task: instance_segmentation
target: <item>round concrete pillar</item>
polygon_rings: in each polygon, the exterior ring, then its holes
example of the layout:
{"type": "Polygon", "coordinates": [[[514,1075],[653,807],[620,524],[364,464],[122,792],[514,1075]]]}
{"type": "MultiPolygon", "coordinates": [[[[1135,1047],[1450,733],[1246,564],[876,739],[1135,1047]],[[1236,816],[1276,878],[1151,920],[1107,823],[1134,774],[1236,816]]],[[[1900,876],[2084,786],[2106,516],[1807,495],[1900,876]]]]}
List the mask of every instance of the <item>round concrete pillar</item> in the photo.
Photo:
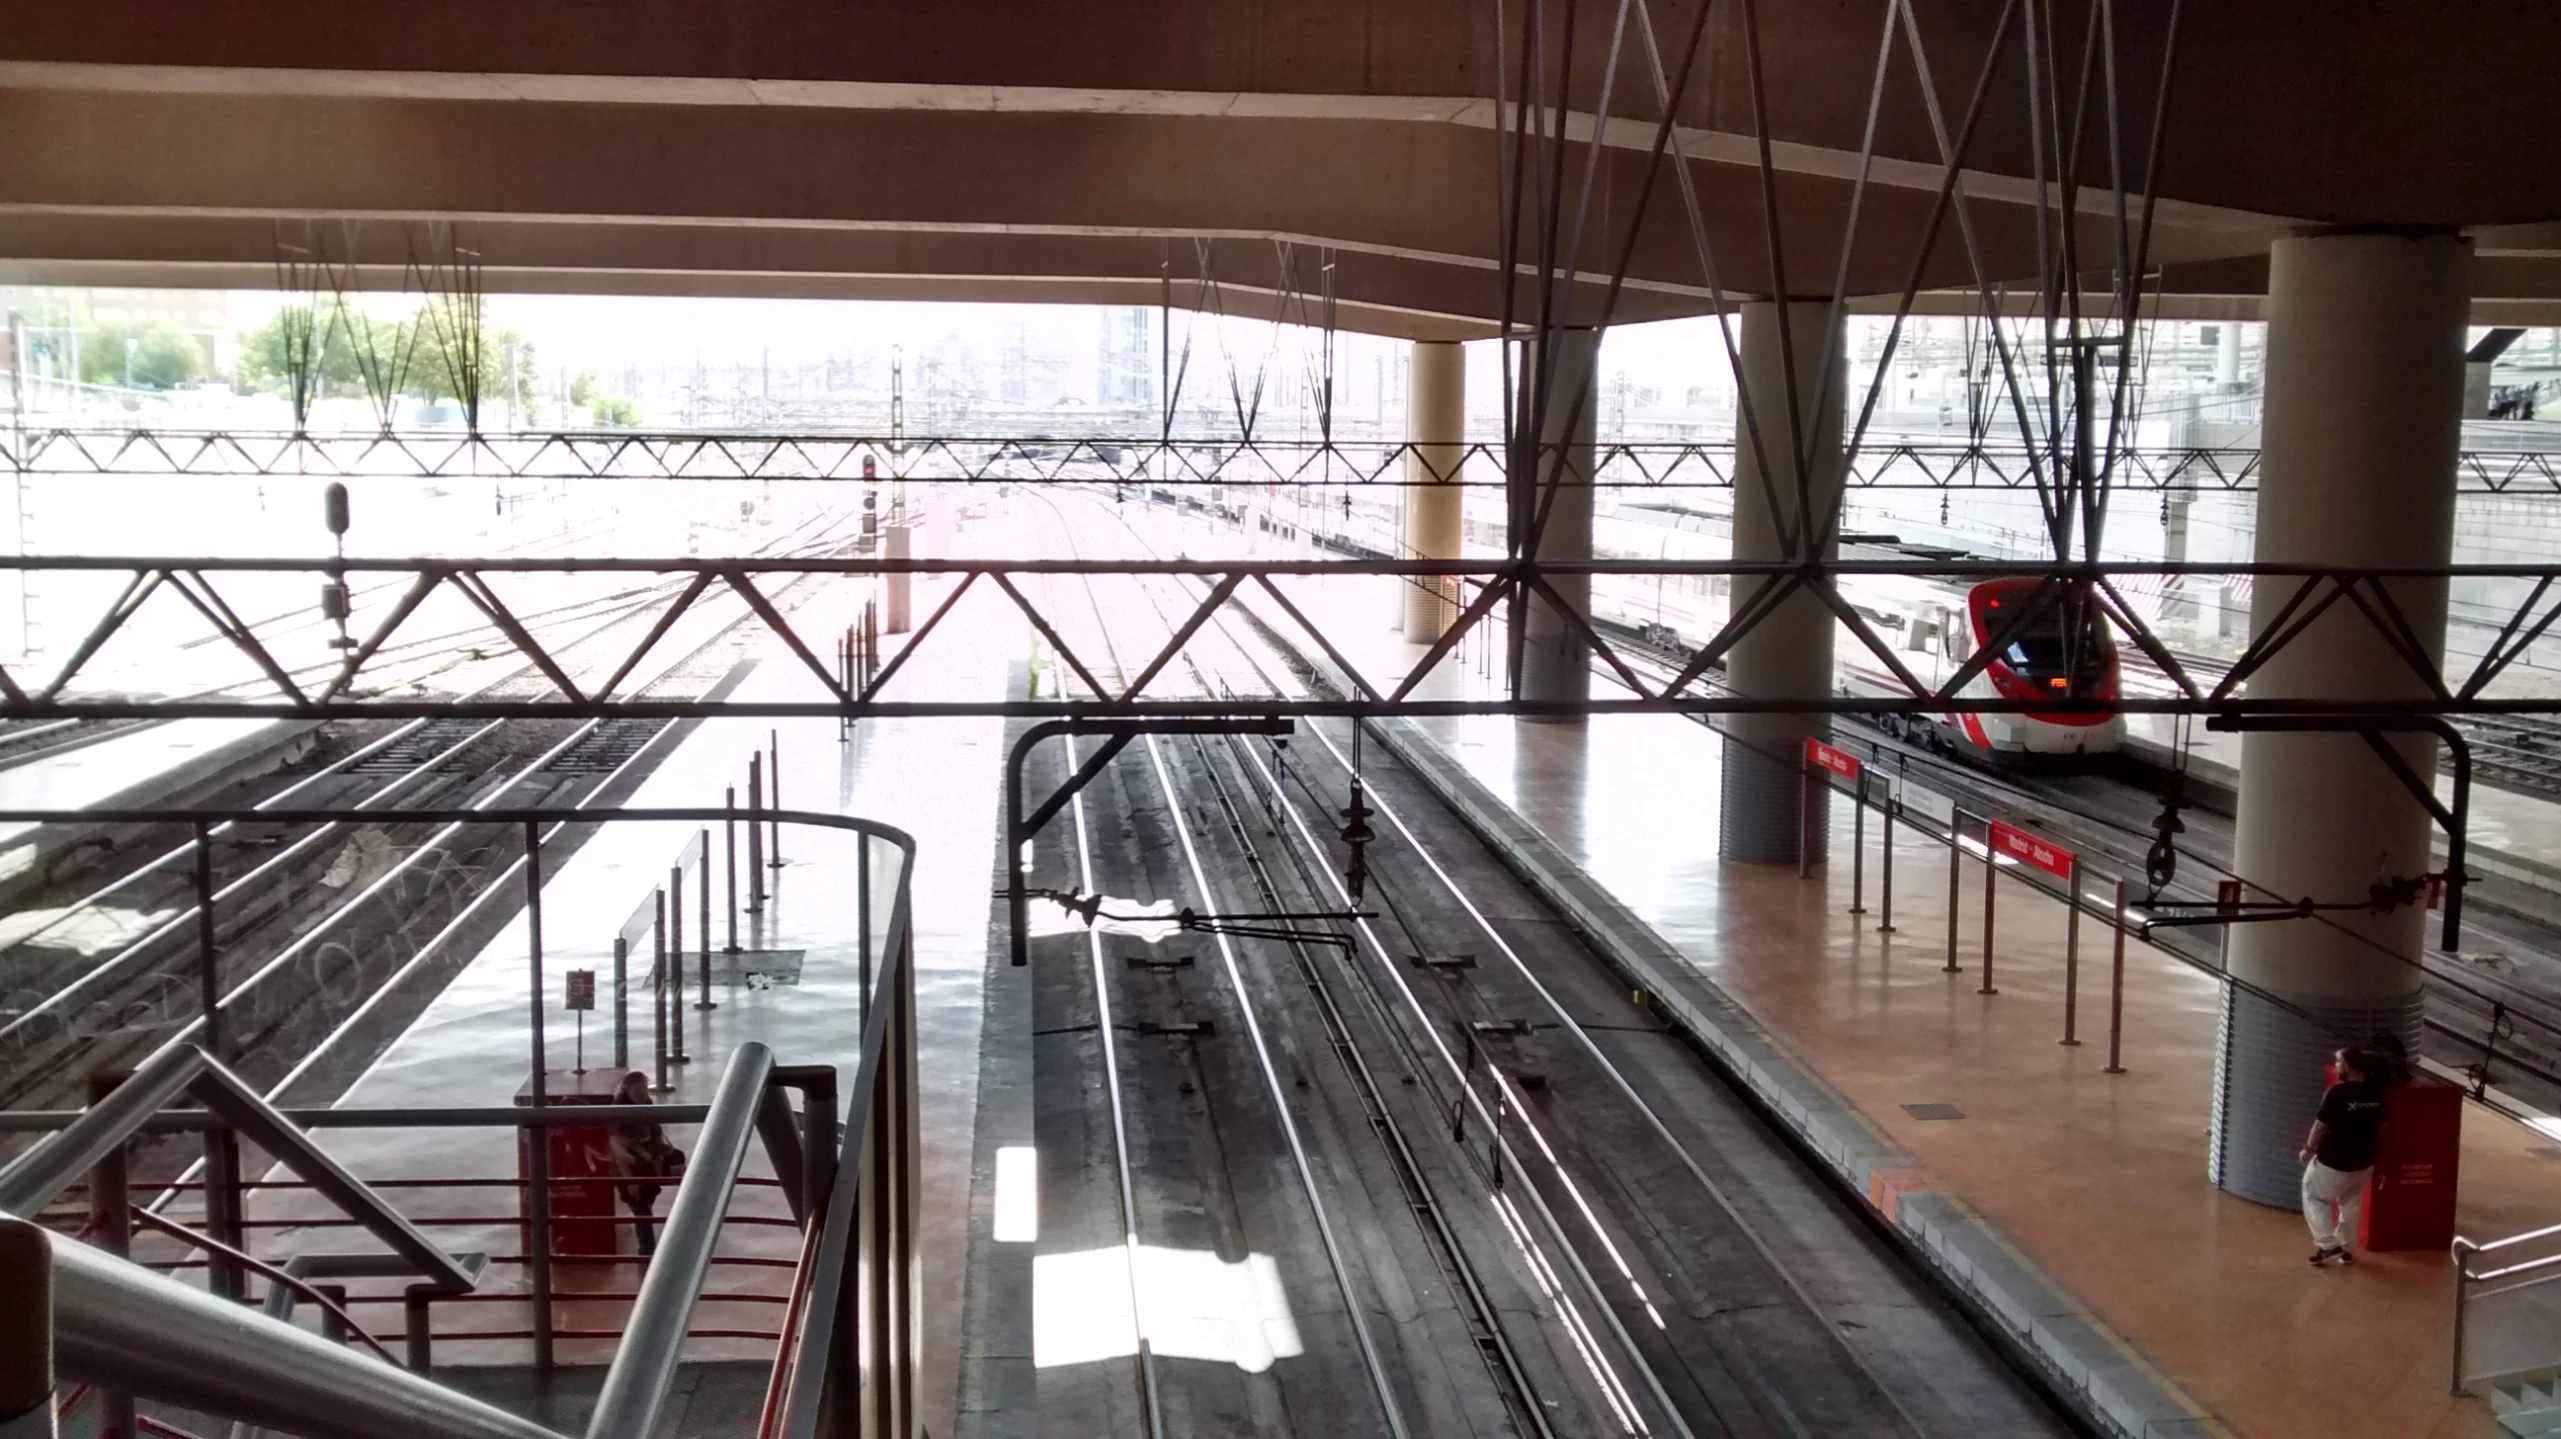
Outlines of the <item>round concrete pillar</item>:
{"type": "MultiPolygon", "coordinates": [[[[1739,339],[1741,386],[1754,423],[1747,424],[1738,400],[1732,555],[1742,561],[1800,561],[1806,558],[1807,531],[1828,529],[1841,499],[1845,353],[1837,349],[1827,384],[1820,373],[1835,331],[1828,301],[1789,301],[1783,337],[1779,302],[1757,302],[1742,306],[1739,339]],[[1792,348],[1798,423],[1791,424],[1789,369],[1792,348]],[[1805,484],[1800,488],[1799,433],[1806,447],[1805,484]]],[[[1733,714],[1727,718],[1722,767],[1720,847],[1722,858],[1749,863],[1795,864],[1805,837],[1803,740],[1830,737],[1829,716],[1808,713],[1733,714]]],[[[1787,598],[1736,643],[1727,658],[1726,685],[1740,696],[1821,701],[1833,693],[1835,615],[1818,595],[1802,591],[1787,598]]],[[[1728,614],[1740,613],[1771,579],[1737,580],[1730,590],[1728,614]]],[[[1828,851],[1828,813],[1818,808],[1811,831],[1810,863],[1823,863],[1828,851]]],[[[1834,540],[1823,547],[1824,558],[1838,554],[1834,540]]]]}
{"type": "MultiPolygon", "coordinates": [[[[2261,562],[2440,567],[2451,554],[2468,295],[2469,244],[2453,236],[2327,234],[2278,240],[2272,253],[2256,558],[2261,562]]],[[[2425,909],[2414,905],[2383,914],[2349,912],[2232,927],[2210,1158],[2212,1181],[2230,1193],[2278,1207],[2297,1203],[2298,1150],[2323,1090],[2323,1062],[2335,1047],[2386,1029],[2419,1046],[2425,909]]],[[[2431,818],[2357,736],[2253,731],[2243,737],[2234,865],[2255,899],[2359,900],[2376,880],[2430,869],[2431,818]]],[[[2425,701],[2430,692],[2355,605],[2337,603],[2249,678],[2249,697],[2425,701]]],[[[2447,597],[2442,579],[2387,581],[2390,592],[2432,661],[2441,660],[2447,597]]],[[[2261,577],[2252,596],[2252,633],[2265,633],[2301,582],[2261,577]]],[[[2401,735],[2390,739],[2416,774],[2437,773],[2434,739],[2401,735]]]]}
{"type": "MultiPolygon", "coordinates": [[[[1545,560],[1587,560],[1591,557],[1598,395],[1596,364],[1602,332],[1598,329],[1566,329],[1555,333],[1555,366],[1537,445],[1512,477],[1511,512],[1515,533],[1526,533],[1550,483],[1556,491],[1534,555],[1545,560]]],[[[1520,697],[1526,700],[1569,703],[1589,699],[1593,655],[1579,625],[1545,595],[1533,594],[1526,605],[1520,697]]],[[[1590,577],[1579,575],[1547,575],[1547,584],[1574,614],[1589,617],[1590,577]]],[[[1524,425],[1530,421],[1540,368],[1536,345],[1524,346],[1516,411],[1524,425]]]]}
{"type": "MultiPolygon", "coordinates": [[[[1457,559],[1463,554],[1461,466],[1463,458],[1465,350],[1459,342],[1415,341],[1411,345],[1403,544],[1409,558],[1457,559]]],[[[1455,587],[1447,577],[1425,577],[1404,589],[1403,629],[1406,640],[1427,645],[1439,639],[1456,618],[1455,587]]]]}

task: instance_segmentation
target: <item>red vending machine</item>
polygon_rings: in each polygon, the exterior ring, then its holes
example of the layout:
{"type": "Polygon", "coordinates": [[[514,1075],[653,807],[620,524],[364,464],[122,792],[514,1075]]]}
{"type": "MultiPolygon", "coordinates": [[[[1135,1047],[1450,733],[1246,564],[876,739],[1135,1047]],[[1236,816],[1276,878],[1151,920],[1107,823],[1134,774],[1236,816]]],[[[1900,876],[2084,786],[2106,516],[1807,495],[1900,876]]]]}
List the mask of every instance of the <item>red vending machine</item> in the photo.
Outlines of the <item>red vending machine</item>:
{"type": "Polygon", "coordinates": [[[2424,1078],[2386,1092],[2386,1119],[2381,1131],[2377,1161],[2367,1183],[2358,1244],[2372,1251],[2446,1250],[2454,1237],[2464,1093],[2458,1086],[2424,1078]]]}
{"type": "MultiPolygon", "coordinates": [[[[607,1125],[557,1124],[549,1127],[550,1247],[553,1256],[611,1258],[621,1249],[613,1173],[611,1131],[607,1125]]],[[[613,1104],[627,1071],[593,1067],[585,1071],[547,1071],[544,1081],[548,1106],[613,1104]]],[[[519,1130],[520,1177],[525,1183],[520,1202],[526,1253],[532,1252],[532,1149],[534,1129],[519,1130]]],[[[514,1098],[519,1106],[532,1105],[530,1080],[514,1098]]]]}

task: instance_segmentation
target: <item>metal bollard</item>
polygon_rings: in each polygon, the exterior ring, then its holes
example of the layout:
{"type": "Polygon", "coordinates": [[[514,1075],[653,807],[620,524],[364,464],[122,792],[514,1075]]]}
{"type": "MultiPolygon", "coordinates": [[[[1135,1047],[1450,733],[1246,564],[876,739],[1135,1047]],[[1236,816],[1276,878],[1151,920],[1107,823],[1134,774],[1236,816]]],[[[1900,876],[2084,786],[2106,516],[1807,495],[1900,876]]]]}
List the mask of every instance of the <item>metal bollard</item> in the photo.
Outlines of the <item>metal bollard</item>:
{"type": "Polygon", "coordinates": [[[681,1004],[683,989],[685,948],[684,941],[684,867],[680,864],[670,866],[667,896],[668,949],[670,961],[670,989],[681,1004]]]}
{"type": "Polygon", "coordinates": [[[2127,906],[2124,881],[2120,878],[2116,883],[2113,951],[2110,1000],[2109,1043],[2109,1058],[2103,1072],[2112,1074],[2125,1072],[2121,1062],[2122,1001],[2123,989],[2127,906]]]}
{"type": "Polygon", "coordinates": [[[1895,927],[1891,921],[1891,899],[1893,872],[1895,814],[1900,801],[1889,785],[1884,803],[1881,807],[1880,899],[1878,933],[1894,933],[1895,927]]]}
{"type": "Polygon", "coordinates": [[[763,842],[763,761],[761,753],[751,753],[748,780],[748,801],[746,815],[748,846],[747,856],[748,884],[747,913],[760,914],[765,892],[763,842]]]}
{"type": "Polygon", "coordinates": [[[2077,858],[2072,865],[2068,883],[2065,986],[2064,999],[2064,1032],[2059,1044],[2066,1046],[2076,1046],[2080,1044],[2076,1031],[2078,942],[2082,902],[2082,870],[2077,858]]]}
{"type": "Polygon", "coordinates": [[[1999,992],[1993,983],[1995,926],[1995,909],[1998,857],[1991,845],[1991,820],[1986,816],[1986,876],[1984,888],[1984,913],[1982,931],[1982,978],[1978,993],[1984,995],[1995,995],[1999,992]]]}
{"type": "Polygon", "coordinates": [[[627,1070],[629,1063],[628,1040],[628,942],[622,935],[616,935],[613,953],[615,1008],[614,1031],[614,1066],[617,1071],[627,1070]]]}
{"type": "MultiPolygon", "coordinates": [[[[773,811],[777,813],[783,808],[780,779],[779,735],[777,729],[769,731],[770,758],[767,768],[768,779],[773,811]]],[[[768,843],[770,868],[779,871],[784,865],[781,842],[782,822],[777,818],[771,822],[771,833],[768,843]]]]}
{"type": "Polygon", "coordinates": [[[1847,912],[1853,915],[1863,914],[1864,840],[1864,818],[1867,806],[1868,771],[1862,766],[1853,794],[1853,887],[1852,902],[1847,912]]]}
{"type": "Polygon", "coordinates": [[[1943,972],[1952,974],[1962,972],[1958,956],[1962,877],[1961,871],[1963,811],[1952,808],[1949,823],[1950,863],[1947,896],[1947,949],[1943,972]]]}
{"type": "Polygon", "coordinates": [[[709,833],[707,828],[699,831],[700,856],[698,868],[700,956],[700,1008],[707,1010],[717,1007],[711,998],[710,879],[709,833]]]}
{"type": "Polygon", "coordinates": [[[724,837],[726,925],[726,939],[725,952],[734,955],[740,952],[737,921],[739,906],[737,887],[736,791],[734,786],[725,789],[724,812],[724,837]]]}
{"type": "Polygon", "coordinates": [[[662,960],[660,983],[668,1016],[668,1026],[671,1049],[670,1058],[675,1063],[688,1063],[690,1059],[685,1038],[681,954],[674,952],[675,931],[670,922],[669,896],[662,890],[656,893],[658,941],[662,960]]]}
{"type": "Polygon", "coordinates": [[[14,1217],[0,1215],[0,1439],[51,1439],[55,1437],[52,1242],[45,1229],[14,1217]]]}
{"type": "Polygon", "coordinates": [[[867,1027],[873,988],[872,920],[871,837],[865,834],[857,839],[857,922],[859,1013],[858,1023],[867,1027]]]}
{"type": "MultiPolygon", "coordinates": [[[[655,1090],[662,1094],[672,1091],[670,1072],[671,1050],[669,1040],[667,983],[664,960],[664,928],[653,926],[654,960],[651,973],[655,1027],[655,1090]]],[[[655,896],[663,916],[664,897],[655,896]]]]}

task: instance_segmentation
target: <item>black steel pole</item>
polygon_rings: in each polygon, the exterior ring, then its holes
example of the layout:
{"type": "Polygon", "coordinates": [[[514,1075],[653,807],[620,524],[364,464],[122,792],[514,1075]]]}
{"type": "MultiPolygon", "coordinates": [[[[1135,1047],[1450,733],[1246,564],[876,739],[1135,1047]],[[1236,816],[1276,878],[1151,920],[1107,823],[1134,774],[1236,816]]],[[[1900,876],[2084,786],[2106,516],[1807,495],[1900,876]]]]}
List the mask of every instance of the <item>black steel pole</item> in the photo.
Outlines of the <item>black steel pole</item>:
{"type": "MultiPolygon", "coordinates": [[[[223,1058],[219,964],[211,853],[211,825],[201,819],[193,825],[193,875],[197,913],[199,991],[204,1051],[219,1063],[223,1058]]],[[[227,1129],[208,1132],[205,1137],[206,1185],[204,1211],[207,1232],[234,1251],[242,1247],[244,1230],[237,1135],[227,1129]]],[[[238,1264],[217,1252],[208,1254],[208,1287],[212,1292],[236,1300],[245,1295],[246,1275],[238,1264]]]]}
{"type": "Polygon", "coordinates": [[[625,937],[616,935],[613,952],[615,1002],[614,1063],[618,1073],[628,1069],[628,1004],[627,993],[628,943],[625,937]]]}
{"type": "Polygon", "coordinates": [[[1880,807],[1881,833],[1880,860],[1880,899],[1878,933],[1891,933],[1896,930],[1891,921],[1895,818],[1899,799],[1889,784],[1884,802],[1880,807]]]}
{"type": "Polygon", "coordinates": [[[2109,1058],[2103,1072],[2112,1074],[2124,1072],[2121,1061],[2122,1005],[2124,979],[2127,904],[2125,882],[2120,878],[2116,883],[2113,949],[2111,969],[2109,1034],[2109,1058]]]}
{"type": "Polygon", "coordinates": [[[1862,766],[1853,793],[1853,894],[1848,913],[1855,915],[1866,913],[1863,900],[1864,866],[1864,819],[1867,807],[1868,771],[1862,766]]]}
{"type": "Polygon", "coordinates": [[[739,900],[737,890],[736,791],[734,786],[725,787],[724,810],[724,839],[726,922],[726,954],[739,954],[738,923],[739,900]]]}
{"type": "Polygon", "coordinates": [[[1943,972],[1952,974],[1962,972],[1958,957],[1962,884],[1961,861],[1962,855],[1961,836],[1963,817],[1961,809],[1951,808],[1948,830],[1950,849],[1950,863],[1947,893],[1947,948],[1943,972]]]}
{"type": "Polygon", "coordinates": [[[1985,850],[1986,877],[1984,888],[1984,913],[1982,931],[1982,977],[1978,993],[1984,995],[1996,995],[1998,991],[1994,984],[1994,959],[1995,917],[1998,856],[1991,843],[1991,820],[1986,817],[1985,850]]]}
{"type": "Polygon", "coordinates": [[[2080,1045],[2076,1030],[2077,1006],[2078,939],[2082,904],[2082,866],[2075,857],[2069,879],[2064,1007],[2064,1033],[2060,1043],[2066,1046],[2080,1045]]]}
{"type": "MultiPolygon", "coordinates": [[[[535,1367],[548,1371],[555,1365],[552,1306],[550,1152],[552,1133],[524,1137],[529,1190],[528,1261],[532,1294],[535,1367]]],[[[543,943],[541,921],[541,835],[539,822],[525,821],[527,918],[530,985],[530,1097],[536,1110],[547,1105],[547,1048],[545,1038],[543,943]]]]}
{"type": "Polygon", "coordinates": [[[710,865],[709,832],[706,828],[699,831],[700,852],[698,866],[698,930],[701,946],[699,959],[700,991],[699,1009],[708,1010],[718,1007],[712,998],[712,971],[710,929],[710,865]]]}

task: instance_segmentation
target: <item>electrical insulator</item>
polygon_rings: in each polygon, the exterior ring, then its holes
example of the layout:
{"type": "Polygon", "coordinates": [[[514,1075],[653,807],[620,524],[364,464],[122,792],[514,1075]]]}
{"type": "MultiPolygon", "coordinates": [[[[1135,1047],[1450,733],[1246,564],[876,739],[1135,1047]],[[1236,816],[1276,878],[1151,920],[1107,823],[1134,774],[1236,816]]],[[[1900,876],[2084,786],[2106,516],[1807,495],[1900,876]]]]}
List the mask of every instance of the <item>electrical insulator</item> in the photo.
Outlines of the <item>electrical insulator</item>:
{"type": "Polygon", "coordinates": [[[1369,875],[1365,849],[1375,835],[1368,822],[1373,810],[1365,803],[1363,783],[1355,776],[1351,782],[1348,806],[1341,811],[1345,821],[1339,833],[1349,848],[1346,876],[1346,885],[1351,902],[1356,905],[1362,900],[1369,875]]]}
{"type": "Polygon", "coordinates": [[[2185,826],[2179,815],[2179,797],[2175,790],[2164,796],[2164,808],[2156,824],[2156,838],[2147,855],[2146,872],[2152,892],[2156,896],[2168,886],[2175,877],[2177,865],[2176,836],[2184,832],[2185,826]]]}
{"type": "Polygon", "coordinates": [[[351,508],[349,492],[343,483],[333,482],[324,490],[324,520],[326,528],[333,536],[342,537],[348,533],[351,522],[351,508]]]}

